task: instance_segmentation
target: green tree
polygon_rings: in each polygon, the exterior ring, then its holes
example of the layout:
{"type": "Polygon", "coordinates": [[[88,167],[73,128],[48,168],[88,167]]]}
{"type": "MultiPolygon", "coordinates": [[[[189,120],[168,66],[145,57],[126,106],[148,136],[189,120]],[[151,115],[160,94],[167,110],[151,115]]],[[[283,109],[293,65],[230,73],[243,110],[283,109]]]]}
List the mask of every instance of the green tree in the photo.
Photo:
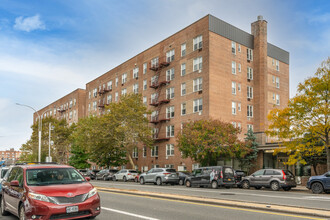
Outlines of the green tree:
{"type": "MultiPolygon", "coordinates": [[[[42,119],[42,134],[41,139],[42,143],[41,152],[41,161],[45,161],[46,156],[48,156],[49,152],[49,123],[53,126],[51,133],[51,156],[54,162],[63,163],[68,164],[68,154],[70,151],[70,142],[69,137],[71,133],[74,126],[69,127],[65,119],[61,120],[56,119],[51,117],[46,118],[42,119]]],[[[23,152],[21,158],[22,161],[38,161],[38,148],[39,144],[38,133],[38,123],[36,123],[31,126],[32,130],[32,134],[30,138],[26,143],[22,145],[20,150],[23,152]]]]}
{"type": "Polygon", "coordinates": [[[253,167],[255,166],[255,162],[258,156],[258,144],[256,141],[256,137],[253,132],[252,129],[249,129],[246,135],[245,139],[245,143],[246,149],[244,149],[244,152],[247,152],[244,156],[240,157],[238,157],[238,161],[239,159],[241,169],[245,169],[248,170],[253,167]]]}
{"type": "Polygon", "coordinates": [[[178,135],[177,140],[178,145],[179,149],[182,153],[182,157],[185,158],[191,157],[194,161],[201,163],[202,166],[211,165],[216,165],[218,160],[221,158],[233,158],[237,156],[243,156],[247,153],[244,149],[243,144],[239,140],[237,136],[240,131],[238,128],[234,128],[231,124],[227,123],[217,120],[199,120],[197,121],[191,121],[183,126],[182,132],[178,135]]]}
{"type": "Polygon", "coordinates": [[[89,155],[84,149],[74,145],[71,148],[71,155],[69,159],[69,165],[73,166],[78,169],[85,169],[90,167],[90,164],[88,163],[89,155]]]}
{"type": "Polygon", "coordinates": [[[286,152],[289,156],[288,164],[295,164],[299,161],[302,165],[307,163],[305,153],[309,153],[310,155],[320,155],[325,150],[327,157],[327,169],[330,170],[330,123],[329,119],[330,107],[330,58],[329,58],[321,64],[314,76],[307,79],[298,85],[298,94],[289,100],[288,107],[281,109],[273,109],[268,116],[268,119],[271,123],[267,132],[269,135],[278,137],[280,141],[283,141],[285,148],[283,149],[277,149],[276,152],[286,152]],[[317,140],[322,142],[324,144],[320,146],[315,145],[313,141],[308,141],[304,140],[304,135],[308,133],[317,140]]]}

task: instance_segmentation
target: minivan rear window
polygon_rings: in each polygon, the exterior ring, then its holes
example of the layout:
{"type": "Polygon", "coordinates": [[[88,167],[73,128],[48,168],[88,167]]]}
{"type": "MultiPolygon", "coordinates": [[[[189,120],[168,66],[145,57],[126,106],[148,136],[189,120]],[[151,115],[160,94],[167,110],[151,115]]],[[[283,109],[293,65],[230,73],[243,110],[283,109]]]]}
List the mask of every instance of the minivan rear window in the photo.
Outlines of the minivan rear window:
{"type": "Polygon", "coordinates": [[[166,169],[166,172],[174,172],[175,174],[176,170],[174,169],[166,169]]]}

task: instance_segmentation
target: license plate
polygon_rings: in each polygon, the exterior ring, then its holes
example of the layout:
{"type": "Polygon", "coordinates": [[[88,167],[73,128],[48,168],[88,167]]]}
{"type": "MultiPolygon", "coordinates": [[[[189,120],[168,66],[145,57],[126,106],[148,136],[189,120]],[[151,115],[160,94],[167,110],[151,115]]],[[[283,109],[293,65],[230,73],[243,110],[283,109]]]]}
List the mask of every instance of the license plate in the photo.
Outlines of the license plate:
{"type": "Polygon", "coordinates": [[[66,207],[66,211],[67,213],[71,213],[78,212],[78,206],[68,206],[70,207],[66,207]]]}

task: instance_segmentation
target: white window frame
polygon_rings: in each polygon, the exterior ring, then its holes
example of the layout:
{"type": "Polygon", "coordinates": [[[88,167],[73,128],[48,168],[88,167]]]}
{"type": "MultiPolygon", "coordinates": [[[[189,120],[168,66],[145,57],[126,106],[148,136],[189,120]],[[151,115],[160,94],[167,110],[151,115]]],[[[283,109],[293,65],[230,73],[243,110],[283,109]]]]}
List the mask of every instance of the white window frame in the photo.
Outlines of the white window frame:
{"type": "Polygon", "coordinates": [[[235,54],[236,56],[236,44],[233,40],[231,43],[232,54],[235,54]]]}
{"type": "Polygon", "coordinates": [[[253,125],[251,124],[247,124],[247,129],[248,131],[251,130],[253,131],[253,125]]]}
{"type": "Polygon", "coordinates": [[[239,101],[237,104],[237,110],[240,111],[241,111],[241,103],[239,101]]]}
{"type": "Polygon", "coordinates": [[[166,154],[167,158],[169,156],[174,156],[174,144],[166,144],[166,154]]]}
{"type": "Polygon", "coordinates": [[[251,86],[247,86],[247,98],[253,99],[253,87],[251,86]]]}
{"type": "Polygon", "coordinates": [[[193,109],[194,113],[199,112],[201,112],[203,109],[203,99],[201,98],[199,99],[195,99],[193,102],[193,109]]]}
{"type": "Polygon", "coordinates": [[[138,77],[139,71],[139,67],[135,67],[134,69],[133,67],[133,80],[134,78],[137,79],[138,77]]]}
{"type": "Polygon", "coordinates": [[[276,77],[276,83],[275,81],[276,85],[276,88],[280,88],[280,78],[278,77],[276,77]]]}
{"type": "Polygon", "coordinates": [[[238,72],[241,72],[241,65],[242,64],[238,63],[238,72]]]}
{"type": "Polygon", "coordinates": [[[184,57],[186,54],[186,43],[182,43],[184,44],[181,44],[181,57],[184,57]]]}
{"type": "Polygon", "coordinates": [[[181,66],[181,76],[185,76],[186,74],[186,63],[182,63],[181,66]]]}
{"type": "Polygon", "coordinates": [[[159,65],[159,57],[156,57],[152,59],[151,62],[151,67],[158,67],[159,65]]]}
{"type": "Polygon", "coordinates": [[[166,137],[174,137],[174,125],[168,125],[170,126],[166,126],[166,137]]]}
{"type": "Polygon", "coordinates": [[[186,94],[186,83],[182,83],[181,86],[181,96],[187,95],[186,94]]]}
{"type": "Polygon", "coordinates": [[[232,74],[236,75],[236,62],[234,61],[232,61],[232,74]]]}
{"type": "Polygon", "coordinates": [[[151,157],[158,157],[158,146],[153,146],[151,149],[151,157]]]}
{"type": "Polygon", "coordinates": [[[166,95],[167,99],[173,99],[174,97],[174,87],[170,87],[172,88],[168,88],[166,91],[166,95]]]}
{"type": "Polygon", "coordinates": [[[175,50],[173,49],[169,51],[166,53],[166,60],[167,62],[171,62],[174,61],[175,55],[175,50]]]}
{"type": "Polygon", "coordinates": [[[143,74],[146,74],[147,70],[147,63],[144,63],[143,66],[143,74]]]}
{"type": "Polygon", "coordinates": [[[107,83],[108,90],[112,90],[112,80],[107,83]]]}
{"type": "Polygon", "coordinates": [[[182,116],[187,114],[186,110],[187,112],[186,107],[186,103],[185,102],[181,104],[181,114],[182,116]]]}
{"type": "Polygon", "coordinates": [[[202,91],[203,83],[202,77],[200,77],[193,80],[193,90],[194,92],[201,91],[202,91]]]}
{"type": "Polygon", "coordinates": [[[139,87],[138,83],[134,83],[136,84],[133,84],[133,93],[137,94],[138,92],[139,87]]]}
{"type": "Polygon", "coordinates": [[[249,48],[247,48],[247,60],[249,61],[253,61],[253,50],[249,48]]]}
{"type": "Polygon", "coordinates": [[[200,57],[194,58],[193,63],[193,71],[197,71],[202,70],[202,64],[203,60],[201,56],[200,57]]]}
{"type": "Polygon", "coordinates": [[[174,106],[170,106],[166,108],[166,119],[174,118],[175,113],[174,110],[174,106]]]}
{"type": "Polygon", "coordinates": [[[168,69],[166,72],[166,80],[169,81],[173,80],[174,78],[174,68],[170,68],[172,69],[168,69]]]}
{"type": "Polygon", "coordinates": [[[147,80],[143,80],[143,90],[147,90],[147,80]]]}
{"type": "Polygon", "coordinates": [[[132,158],[138,158],[138,149],[136,146],[134,149],[133,147],[132,158]]]}
{"type": "Polygon", "coordinates": [[[110,104],[112,101],[112,94],[111,94],[107,96],[107,104],[110,104]]]}
{"type": "Polygon", "coordinates": [[[143,96],[143,104],[146,105],[147,105],[147,97],[145,96],[143,96]]]}
{"type": "Polygon", "coordinates": [[[253,106],[251,105],[247,105],[247,117],[249,118],[253,118],[253,106]]]}
{"type": "Polygon", "coordinates": [[[232,94],[235,95],[236,95],[236,82],[233,82],[232,80],[232,94]]]}
{"type": "Polygon", "coordinates": [[[238,52],[241,53],[241,46],[242,45],[238,44],[238,52]]]}
{"type": "Polygon", "coordinates": [[[276,94],[276,105],[280,105],[280,95],[278,94],[276,94]]]}
{"type": "Polygon", "coordinates": [[[118,92],[115,92],[115,101],[117,102],[119,98],[119,96],[118,92]]]}
{"type": "Polygon", "coordinates": [[[118,77],[116,77],[115,82],[116,87],[118,87],[118,83],[119,81],[118,77]]]}
{"type": "Polygon", "coordinates": [[[125,74],[122,74],[122,85],[124,85],[127,81],[127,73],[123,73],[125,74]]]}
{"type": "Polygon", "coordinates": [[[237,113],[236,102],[232,102],[232,115],[236,115],[237,113]]]}
{"type": "Polygon", "coordinates": [[[279,71],[279,60],[276,60],[276,70],[279,71]]]}
{"type": "Polygon", "coordinates": [[[203,42],[202,35],[200,35],[196,37],[193,39],[193,47],[194,51],[197,50],[202,49],[203,45],[203,42]]]}
{"type": "Polygon", "coordinates": [[[121,90],[121,94],[122,96],[127,94],[127,90],[128,89],[124,88],[121,90]]]}
{"type": "Polygon", "coordinates": [[[249,80],[253,80],[253,69],[251,67],[247,67],[247,79],[249,80]]]}

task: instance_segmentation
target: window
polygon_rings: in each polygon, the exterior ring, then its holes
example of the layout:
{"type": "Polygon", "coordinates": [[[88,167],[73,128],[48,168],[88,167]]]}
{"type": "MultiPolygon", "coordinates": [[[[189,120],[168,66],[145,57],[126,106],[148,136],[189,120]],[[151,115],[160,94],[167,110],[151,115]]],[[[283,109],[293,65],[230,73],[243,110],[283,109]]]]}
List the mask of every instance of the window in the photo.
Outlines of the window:
{"type": "Polygon", "coordinates": [[[166,110],[166,117],[167,119],[175,117],[174,116],[174,106],[169,106],[171,107],[167,107],[166,110]]]}
{"type": "Polygon", "coordinates": [[[232,82],[232,94],[236,95],[236,82],[232,82]]]}
{"type": "Polygon", "coordinates": [[[158,157],[158,146],[155,146],[151,148],[151,157],[158,157]]]}
{"type": "Polygon", "coordinates": [[[91,97],[91,92],[89,90],[89,100],[91,97]]]}
{"type": "Polygon", "coordinates": [[[196,57],[193,61],[193,71],[203,70],[202,69],[202,57],[198,57],[197,59],[196,57]]]}
{"type": "Polygon", "coordinates": [[[157,86],[158,84],[158,76],[156,75],[152,77],[151,78],[151,86],[157,86]]]}
{"type": "Polygon", "coordinates": [[[236,74],[236,62],[234,61],[232,61],[232,74],[236,74]]]}
{"type": "Polygon", "coordinates": [[[241,46],[242,45],[238,44],[238,52],[241,52],[241,46]]]}
{"type": "Polygon", "coordinates": [[[181,86],[181,96],[187,95],[186,94],[186,83],[182,83],[181,86]]]}
{"type": "Polygon", "coordinates": [[[140,67],[135,67],[133,70],[133,78],[138,78],[139,68],[140,67]]]}
{"type": "Polygon", "coordinates": [[[143,74],[146,74],[147,70],[147,63],[144,63],[143,66],[143,74]]]}
{"type": "Polygon", "coordinates": [[[116,92],[115,95],[115,100],[117,103],[118,99],[118,92],[116,92]]]}
{"type": "Polygon", "coordinates": [[[118,80],[119,82],[118,77],[116,77],[115,82],[116,87],[118,87],[118,80]]]}
{"type": "Polygon", "coordinates": [[[154,104],[158,102],[158,94],[157,93],[153,93],[152,95],[151,93],[151,103],[154,104]]]}
{"type": "Polygon", "coordinates": [[[193,45],[194,51],[198,49],[201,49],[203,45],[202,42],[202,35],[199,36],[193,39],[193,45]]]}
{"type": "Polygon", "coordinates": [[[278,77],[276,77],[276,88],[280,88],[280,78],[278,77]]]}
{"type": "Polygon", "coordinates": [[[127,73],[123,73],[125,74],[122,74],[122,85],[126,83],[127,81],[127,73]]]}
{"type": "Polygon", "coordinates": [[[186,43],[185,43],[181,45],[181,55],[182,57],[186,55],[186,43]]]}
{"type": "Polygon", "coordinates": [[[275,76],[272,76],[272,83],[275,84],[275,76]]]}
{"type": "Polygon", "coordinates": [[[133,150],[132,154],[132,158],[138,158],[138,149],[136,146],[133,150]]]}
{"type": "Polygon", "coordinates": [[[280,61],[276,60],[276,70],[279,71],[279,62],[280,61]]]}
{"type": "Polygon", "coordinates": [[[88,111],[92,110],[91,109],[91,104],[89,102],[88,107],[88,111]]]}
{"type": "Polygon", "coordinates": [[[143,157],[146,157],[147,155],[147,147],[145,145],[143,148],[143,157]]]}
{"type": "Polygon", "coordinates": [[[252,99],[253,97],[253,87],[249,86],[247,86],[247,98],[248,98],[252,99]]]}
{"type": "Polygon", "coordinates": [[[253,106],[252,105],[248,105],[247,108],[247,117],[249,118],[253,117],[253,106]]]}
{"type": "Polygon", "coordinates": [[[108,90],[112,90],[112,80],[108,82],[107,85],[108,90]]]}
{"type": "Polygon", "coordinates": [[[236,122],[232,122],[233,127],[236,128],[236,122]]]}
{"type": "Polygon", "coordinates": [[[232,43],[232,54],[236,54],[236,44],[233,40],[232,43]]]}
{"type": "Polygon", "coordinates": [[[247,59],[248,61],[252,61],[253,59],[253,50],[249,48],[247,48],[247,59]]]}
{"type": "Polygon", "coordinates": [[[249,80],[253,80],[253,69],[249,67],[247,67],[247,79],[249,80]]]}
{"type": "Polygon", "coordinates": [[[241,111],[241,103],[239,101],[238,105],[238,109],[237,107],[238,111],[241,111]]]}
{"type": "Polygon", "coordinates": [[[166,137],[174,137],[174,125],[169,125],[171,126],[167,126],[166,129],[166,137]]]}
{"type": "Polygon", "coordinates": [[[158,67],[159,63],[159,59],[157,56],[155,59],[154,57],[151,61],[151,67],[156,68],[154,67],[158,67]]]}
{"type": "Polygon", "coordinates": [[[111,94],[107,96],[107,104],[110,104],[112,101],[112,95],[111,94]]]}
{"type": "Polygon", "coordinates": [[[181,76],[184,76],[186,73],[186,64],[184,63],[182,64],[181,65],[181,76]]]}
{"type": "Polygon", "coordinates": [[[235,115],[236,115],[236,102],[232,102],[232,114],[235,115]]]}
{"type": "Polygon", "coordinates": [[[193,105],[194,113],[197,112],[198,112],[202,111],[203,107],[202,98],[198,99],[196,99],[193,101],[193,105]]]}
{"type": "Polygon", "coordinates": [[[186,103],[182,103],[181,106],[181,115],[186,115],[186,103]]]}
{"type": "Polygon", "coordinates": [[[277,94],[273,93],[273,100],[275,100],[276,95],[277,94]]]}
{"type": "Polygon", "coordinates": [[[238,67],[238,72],[241,72],[241,64],[239,62],[238,67]]]}
{"type": "Polygon", "coordinates": [[[96,87],[93,91],[93,97],[96,98],[97,96],[97,89],[96,87]]]}
{"type": "Polygon", "coordinates": [[[97,108],[97,101],[94,101],[93,104],[93,110],[96,110],[97,108]]]}
{"type": "Polygon", "coordinates": [[[173,80],[174,78],[174,68],[172,68],[166,71],[166,80],[169,81],[173,80]]]}
{"type": "Polygon", "coordinates": [[[137,83],[133,85],[133,93],[137,94],[138,93],[138,89],[139,87],[138,83],[137,83]]]}
{"type": "Polygon", "coordinates": [[[198,78],[193,81],[193,84],[194,92],[199,91],[203,90],[202,89],[202,77],[198,78]]]}
{"type": "Polygon", "coordinates": [[[248,124],[247,127],[248,130],[252,130],[253,132],[253,125],[252,124],[248,124]]]}
{"type": "Polygon", "coordinates": [[[166,147],[166,156],[174,156],[174,144],[167,144],[166,147]]]}
{"type": "Polygon", "coordinates": [[[276,105],[280,105],[280,98],[279,94],[276,94],[276,105]]]}
{"type": "Polygon", "coordinates": [[[237,87],[238,92],[241,92],[241,84],[239,83],[238,82],[237,87]]]}
{"type": "Polygon", "coordinates": [[[237,126],[240,130],[241,128],[241,124],[242,123],[238,122],[237,126]]]}
{"type": "Polygon", "coordinates": [[[124,87],[121,91],[121,95],[126,95],[127,93],[127,89],[125,88],[124,87]]]}
{"type": "Polygon", "coordinates": [[[166,95],[167,99],[173,99],[174,97],[174,87],[170,88],[169,87],[166,91],[166,95]]]}
{"type": "Polygon", "coordinates": [[[143,98],[143,104],[146,105],[147,105],[147,97],[145,95],[143,98]]]}
{"type": "Polygon", "coordinates": [[[169,51],[166,53],[166,58],[167,62],[171,62],[174,61],[175,50],[173,49],[169,51]]]}
{"type": "Polygon", "coordinates": [[[143,83],[143,90],[147,90],[147,80],[144,80],[143,83]]]}

